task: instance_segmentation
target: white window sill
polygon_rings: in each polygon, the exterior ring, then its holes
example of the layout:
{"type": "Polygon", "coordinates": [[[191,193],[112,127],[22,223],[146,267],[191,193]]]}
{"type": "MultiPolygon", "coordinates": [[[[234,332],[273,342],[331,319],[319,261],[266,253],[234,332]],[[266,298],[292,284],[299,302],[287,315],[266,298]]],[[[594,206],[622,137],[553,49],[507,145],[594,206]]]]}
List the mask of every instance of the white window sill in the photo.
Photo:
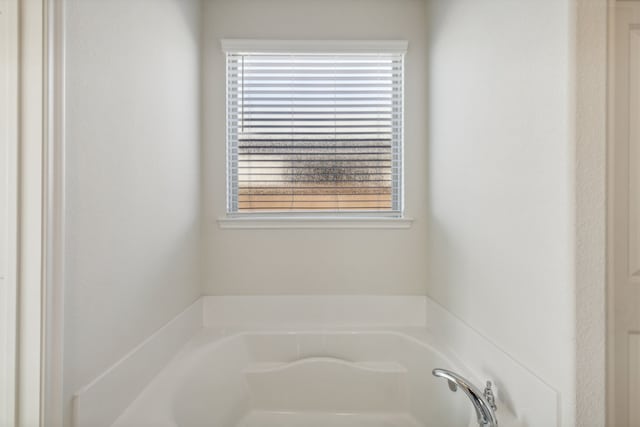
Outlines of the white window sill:
{"type": "Polygon", "coordinates": [[[309,217],[280,217],[276,218],[268,217],[255,218],[239,217],[224,217],[217,220],[219,227],[223,229],[406,229],[410,228],[413,222],[413,218],[385,218],[381,217],[377,218],[349,217],[345,218],[309,217]]]}

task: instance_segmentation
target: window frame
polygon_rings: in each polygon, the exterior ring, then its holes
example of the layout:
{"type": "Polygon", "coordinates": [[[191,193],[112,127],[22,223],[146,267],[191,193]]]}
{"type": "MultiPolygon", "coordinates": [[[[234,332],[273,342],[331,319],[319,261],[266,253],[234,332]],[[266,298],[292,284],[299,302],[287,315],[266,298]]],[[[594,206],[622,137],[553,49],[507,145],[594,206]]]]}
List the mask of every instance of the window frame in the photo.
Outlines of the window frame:
{"type": "MultiPolygon", "coordinates": [[[[400,172],[398,177],[399,209],[391,211],[358,211],[342,212],[338,211],[298,212],[275,211],[271,212],[243,212],[231,211],[228,201],[230,196],[231,164],[228,130],[229,117],[225,117],[226,154],[225,159],[227,181],[225,190],[226,208],[224,217],[219,219],[218,223],[221,228],[408,228],[413,220],[405,216],[404,149],[404,89],[405,74],[404,59],[409,43],[405,40],[266,40],[240,39],[221,39],[221,45],[225,58],[225,99],[228,99],[229,78],[226,68],[227,54],[380,54],[388,53],[402,55],[403,61],[401,82],[402,104],[402,129],[399,144],[399,154],[400,172]]],[[[227,116],[230,110],[224,108],[227,116]]]]}

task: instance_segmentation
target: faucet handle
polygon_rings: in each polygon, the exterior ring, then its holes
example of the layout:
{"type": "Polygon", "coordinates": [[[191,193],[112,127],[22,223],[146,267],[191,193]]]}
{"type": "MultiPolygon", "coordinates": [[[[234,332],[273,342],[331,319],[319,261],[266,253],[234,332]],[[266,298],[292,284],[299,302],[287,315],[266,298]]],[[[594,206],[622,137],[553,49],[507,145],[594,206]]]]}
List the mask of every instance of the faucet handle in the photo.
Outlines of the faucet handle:
{"type": "Polygon", "coordinates": [[[495,401],[495,397],[492,389],[492,385],[491,381],[487,381],[486,386],[484,390],[484,395],[489,406],[495,411],[497,410],[497,406],[495,401]]]}

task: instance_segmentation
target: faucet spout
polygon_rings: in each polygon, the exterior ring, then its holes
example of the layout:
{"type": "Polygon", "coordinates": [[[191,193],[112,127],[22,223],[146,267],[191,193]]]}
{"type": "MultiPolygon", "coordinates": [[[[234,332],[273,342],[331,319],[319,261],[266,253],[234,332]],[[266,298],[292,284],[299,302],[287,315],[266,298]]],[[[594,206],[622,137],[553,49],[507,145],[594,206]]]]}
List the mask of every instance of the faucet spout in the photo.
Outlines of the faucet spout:
{"type": "Polygon", "coordinates": [[[434,376],[443,378],[447,380],[450,389],[455,392],[459,387],[466,394],[471,401],[475,409],[478,423],[480,427],[498,427],[498,422],[495,414],[496,408],[495,401],[491,387],[491,383],[487,381],[487,386],[483,393],[466,379],[460,375],[448,370],[442,369],[434,369],[432,372],[434,376]]]}

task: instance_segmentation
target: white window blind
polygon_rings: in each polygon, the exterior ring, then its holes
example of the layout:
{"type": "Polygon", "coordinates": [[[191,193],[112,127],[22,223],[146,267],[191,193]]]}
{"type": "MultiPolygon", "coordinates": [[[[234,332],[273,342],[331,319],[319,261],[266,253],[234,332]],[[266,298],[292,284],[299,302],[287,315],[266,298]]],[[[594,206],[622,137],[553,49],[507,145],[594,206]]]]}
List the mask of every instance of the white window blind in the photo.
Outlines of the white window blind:
{"type": "Polygon", "coordinates": [[[402,206],[403,53],[302,53],[284,54],[275,52],[263,53],[227,52],[228,213],[283,212],[375,213],[400,215],[402,206]]]}

